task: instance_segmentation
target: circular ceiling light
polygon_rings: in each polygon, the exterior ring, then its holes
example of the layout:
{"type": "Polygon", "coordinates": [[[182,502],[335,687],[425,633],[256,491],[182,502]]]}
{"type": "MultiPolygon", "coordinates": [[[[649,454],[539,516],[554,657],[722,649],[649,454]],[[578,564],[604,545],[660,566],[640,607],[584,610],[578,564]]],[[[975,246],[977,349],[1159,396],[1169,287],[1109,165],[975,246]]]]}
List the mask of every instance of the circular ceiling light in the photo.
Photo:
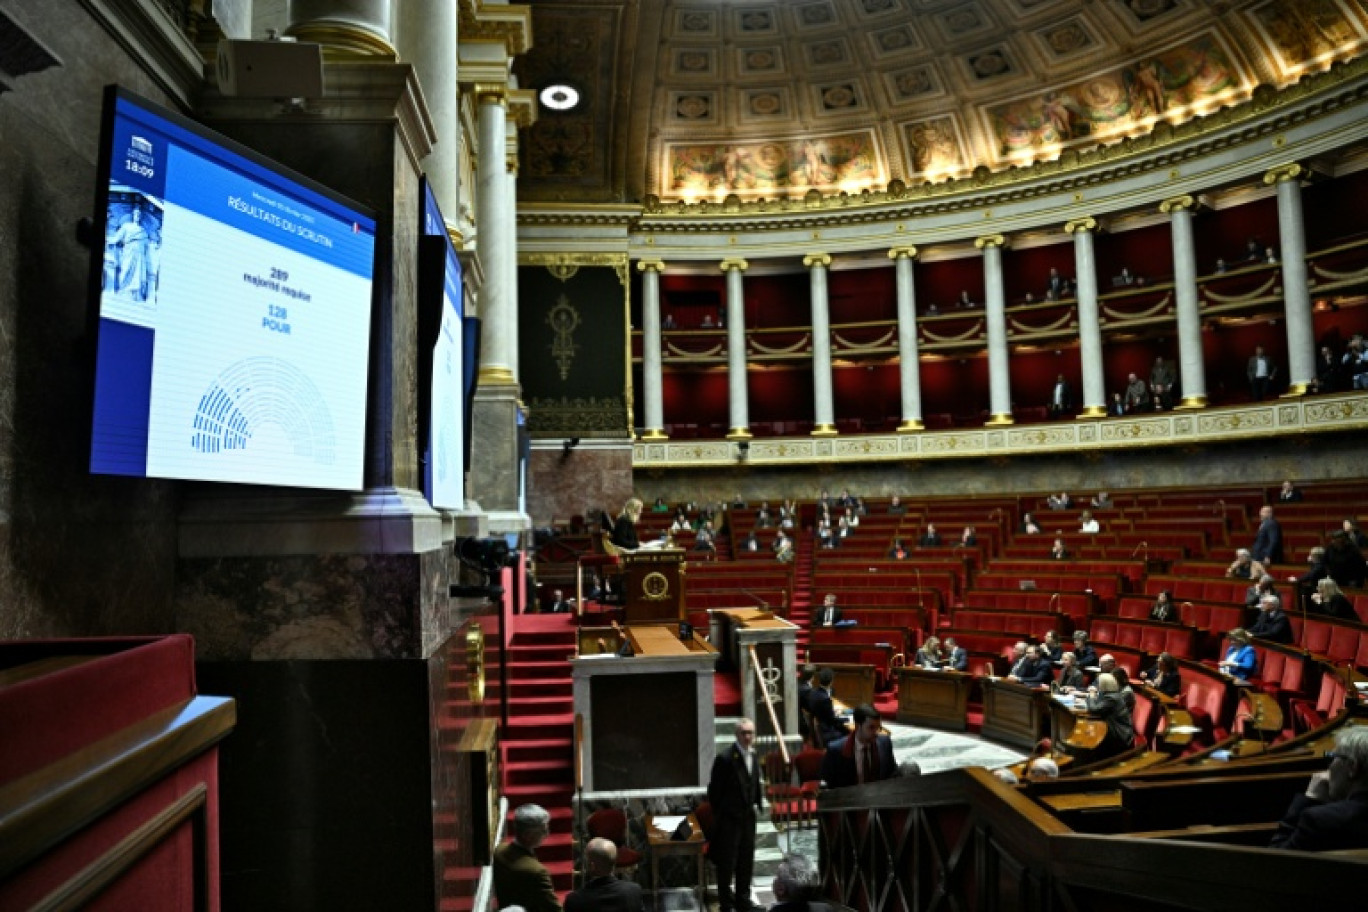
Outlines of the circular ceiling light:
{"type": "Polygon", "coordinates": [[[549,109],[557,111],[564,111],[571,110],[579,104],[580,94],[578,90],[566,84],[553,84],[543,88],[539,95],[542,105],[549,109]]]}

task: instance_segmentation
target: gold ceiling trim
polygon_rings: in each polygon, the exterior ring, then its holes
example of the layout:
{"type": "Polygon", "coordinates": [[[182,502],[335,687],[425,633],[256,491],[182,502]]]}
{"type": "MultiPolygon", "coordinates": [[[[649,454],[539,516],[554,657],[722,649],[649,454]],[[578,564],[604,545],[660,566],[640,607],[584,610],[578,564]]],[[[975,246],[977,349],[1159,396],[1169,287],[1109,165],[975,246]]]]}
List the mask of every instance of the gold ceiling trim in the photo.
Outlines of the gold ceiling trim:
{"type": "MultiPolygon", "coordinates": [[[[900,180],[890,181],[888,190],[821,195],[819,191],[773,199],[723,202],[664,202],[655,193],[645,196],[643,215],[711,221],[724,214],[747,221],[784,214],[884,209],[890,205],[908,206],[916,201],[963,195],[963,200],[942,199],[936,204],[948,210],[991,205],[997,200],[982,196],[983,191],[1012,189],[1015,193],[1000,198],[1016,200],[1073,188],[1073,180],[1045,182],[1041,178],[1066,177],[1100,166],[1124,167],[1127,176],[1162,169],[1286,129],[1288,119],[1267,117],[1271,113],[1286,111],[1290,119],[1303,122],[1338,110],[1347,104],[1368,96],[1368,59],[1365,55],[1280,89],[1260,84],[1247,101],[1175,125],[1161,120],[1149,133],[1126,138],[1112,144],[1084,150],[1066,150],[1056,159],[995,171],[979,168],[973,176],[907,187],[900,180]],[[1174,147],[1209,136],[1211,141],[1179,149],[1174,147]],[[1309,101],[1318,102],[1299,111],[1287,110],[1309,101]],[[1243,125],[1245,129],[1231,133],[1222,132],[1243,125]]],[[[1092,184],[1111,177],[1092,173],[1078,183],[1092,184]]],[[[888,211],[868,212],[864,218],[890,218],[888,211]]],[[[668,226],[658,225],[656,230],[671,230],[668,226]]]]}

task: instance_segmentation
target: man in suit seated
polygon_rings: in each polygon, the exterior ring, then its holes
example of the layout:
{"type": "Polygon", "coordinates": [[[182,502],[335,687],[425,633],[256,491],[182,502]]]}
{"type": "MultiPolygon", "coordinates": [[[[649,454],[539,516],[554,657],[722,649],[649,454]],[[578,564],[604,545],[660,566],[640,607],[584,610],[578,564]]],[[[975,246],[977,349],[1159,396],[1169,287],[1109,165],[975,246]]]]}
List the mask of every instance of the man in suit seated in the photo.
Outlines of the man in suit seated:
{"type": "Polygon", "coordinates": [[[566,897],[565,912],[645,912],[641,886],[632,881],[620,880],[613,875],[618,850],[612,841],[602,838],[594,838],[589,841],[584,852],[585,875],[586,881],[580,889],[572,892],[566,897]]]}
{"type": "Polygon", "coordinates": [[[923,534],[918,541],[918,547],[941,547],[943,544],[943,540],[933,524],[928,523],[923,534]]]}
{"type": "Polygon", "coordinates": [[[573,612],[574,606],[573,601],[567,601],[564,597],[563,590],[558,589],[554,591],[552,602],[547,610],[552,613],[566,613],[573,612]]]}
{"type": "Polygon", "coordinates": [[[821,770],[822,781],[831,789],[875,782],[896,777],[899,773],[890,737],[881,733],[881,716],[870,704],[862,704],[854,709],[855,732],[835,741],[828,746],[821,770]]]}
{"type": "Polygon", "coordinates": [[[948,637],[943,641],[943,646],[946,657],[945,665],[954,671],[967,672],[969,659],[967,650],[959,646],[954,638],[948,637]]]}
{"type": "Polygon", "coordinates": [[[494,891],[501,908],[514,905],[521,906],[529,912],[562,912],[549,872],[535,857],[535,851],[549,835],[550,814],[537,804],[526,804],[515,809],[513,817],[514,839],[495,850],[493,860],[494,891]]]}
{"type": "Polygon", "coordinates": [[[842,620],[842,611],[836,604],[836,597],[833,593],[829,593],[824,597],[823,606],[814,613],[812,624],[814,628],[835,626],[842,620]]]}
{"type": "Polygon", "coordinates": [[[1320,851],[1368,848],[1368,727],[1347,727],[1337,734],[1334,750],[1326,755],[1330,760],[1329,768],[1312,776],[1305,793],[1294,798],[1271,843],[1274,848],[1320,851]]]}
{"type": "Polygon", "coordinates": [[[829,668],[822,668],[817,674],[817,685],[810,691],[807,704],[816,725],[818,739],[823,746],[845,735],[845,726],[835,714],[831,690],[834,679],[834,672],[829,668]]]}
{"type": "Polygon", "coordinates": [[[770,912],[831,912],[832,906],[809,898],[817,894],[820,879],[814,866],[808,858],[800,854],[789,854],[784,857],[776,870],[772,885],[776,903],[770,907],[770,912]]]}
{"type": "Polygon", "coordinates": [[[1018,643],[1018,649],[1025,646],[1019,657],[1015,662],[1006,680],[1030,686],[1046,686],[1053,678],[1053,670],[1050,662],[1042,657],[1038,646],[1018,643]]]}
{"type": "Polygon", "coordinates": [[[1259,603],[1260,615],[1248,629],[1250,636],[1282,644],[1291,643],[1293,638],[1289,619],[1281,606],[1281,599],[1275,594],[1269,593],[1262,596],[1259,603]]]}

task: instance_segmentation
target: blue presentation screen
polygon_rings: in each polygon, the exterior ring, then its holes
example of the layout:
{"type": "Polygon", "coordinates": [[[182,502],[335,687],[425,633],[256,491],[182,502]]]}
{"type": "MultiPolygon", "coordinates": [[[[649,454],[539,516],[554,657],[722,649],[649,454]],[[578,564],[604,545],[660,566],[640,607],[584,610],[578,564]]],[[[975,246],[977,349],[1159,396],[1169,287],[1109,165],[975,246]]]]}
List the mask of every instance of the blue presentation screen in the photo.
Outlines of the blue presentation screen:
{"type": "Polygon", "coordinates": [[[226,139],[119,89],[108,92],[102,158],[108,165],[100,214],[104,234],[98,286],[99,323],[91,461],[94,473],[351,490],[362,488],[375,228],[370,212],[226,139]]]}
{"type": "MultiPolygon", "coordinates": [[[[464,507],[463,464],[465,426],[463,392],[464,369],[462,269],[429,183],[423,180],[422,232],[427,235],[441,237],[443,258],[440,328],[432,352],[428,445],[425,457],[425,488],[430,502],[435,508],[457,510],[464,507]]],[[[423,301],[419,306],[430,307],[435,302],[423,301]]]]}

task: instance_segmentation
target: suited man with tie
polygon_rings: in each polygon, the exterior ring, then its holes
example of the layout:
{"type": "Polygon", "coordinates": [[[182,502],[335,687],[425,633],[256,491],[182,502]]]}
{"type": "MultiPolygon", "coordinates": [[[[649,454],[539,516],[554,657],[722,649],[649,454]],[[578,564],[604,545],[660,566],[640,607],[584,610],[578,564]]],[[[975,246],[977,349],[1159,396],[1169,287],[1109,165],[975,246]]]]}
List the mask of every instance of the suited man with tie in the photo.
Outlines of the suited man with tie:
{"type": "Polygon", "coordinates": [[[573,602],[565,600],[562,590],[558,589],[554,591],[554,597],[548,610],[552,613],[566,613],[573,612],[574,608],[573,602]]]}
{"type": "Polygon", "coordinates": [[[968,654],[966,648],[958,646],[954,638],[947,637],[943,644],[947,656],[946,665],[953,670],[966,673],[968,669],[968,654]]]}
{"type": "Polygon", "coordinates": [[[889,736],[881,733],[881,718],[876,709],[866,703],[855,708],[853,715],[856,728],[853,734],[837,740],[828,747],[821,769],[822,781],[830,788],[839,788],[897,777],[898,768],[889,736]]]}
{"type": "Polygon", "coordinates": [[[844,725],[835,714],[831,688],[834,681],[834,672],[829,668],[822,668],[818,673],[816,686],[809,692],[807,705],[817,727],[817,734],[821,744],[827,744],[845,735],[844,725]]]}
{"type": "Polygon", "coordinates": [[[762,774],[758,758],[753,749],[755,726],[752,720],[743,718],[737,724],[734,743],[718,754],[714,760],[707,792],[714,816],[714,829],[708,852],[717,869],[719,908],[722,912],[755,908],[751,902],[751,885],[758,811],[762,808],[762,774]]]}
{"type": "Polygon", "coordinates": [[[1015,661],[1007,680],[1030,686],[1041,686],[1049,683],[1053,678],[1053,670],[1048,660],[1042,658],[1038,647],[1033,645],[1027,646],[1023,643],[1018,643],[1019,658],[1015,661]]]}
{"type": "Polygon", "coordinates": [[[834,594],[829,593],[825,596],[823,604],[814,615],[813,622],[813,627],[833,627],[841,621],[842,611],[836,604],[836,598],[834,594]]]}

